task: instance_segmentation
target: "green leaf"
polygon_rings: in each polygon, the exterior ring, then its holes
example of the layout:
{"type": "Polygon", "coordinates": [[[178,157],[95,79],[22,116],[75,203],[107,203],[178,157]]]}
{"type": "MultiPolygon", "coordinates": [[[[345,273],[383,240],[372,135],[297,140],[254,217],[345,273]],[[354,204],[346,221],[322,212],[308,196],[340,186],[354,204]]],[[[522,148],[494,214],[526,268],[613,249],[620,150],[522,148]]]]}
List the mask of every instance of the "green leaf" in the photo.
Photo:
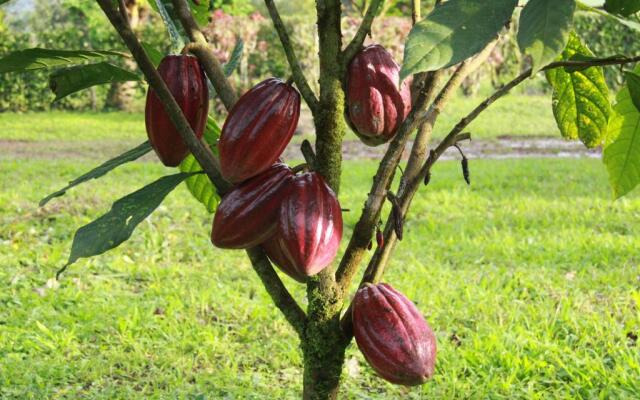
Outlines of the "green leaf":
{"type": "Polygon", "coordinates": [[[125,241],[129,239],[136,226],[152,213],[161,203],[167,195],[186,179],[193,175],[193,173],[179,173],[177,174],[163,177],[139,190],[116,201],[108,212],[97,219],[77,230],[74,236],[71,252],[65,268],[81,258],[86,258],[101,254],[116,247],[125,241]]]}
{"type": "Polygon", "coordinates": [[[54,102],[71,94],[90,87],[103,84],[115,82],[136,81],[141,80],[137,74],[106,62],[75,66],[58,70],[52,73],[49,78],[49,86],[56,96],[54,102]]]}
{"type": "Polygon", "coordinates": [[[590,12],[598,14],[614,20],[636,31],[640,31],[640,23],[623,18],[620,17],[611,13],[606,12],[597,8],[589,6],[579,1],[577,1],[578,10],[583,11],[590,12]]]}
{"type": "Polygon", "coordinates": [[[482,50],[490,41],[494,39],[509,20],[517,4],[517,0],[450,0],[436,7],[426,18],[415,25],[411,31],[405,46],[404,55],[404,60],[400,75],[400,81],[414,73],[436,70],[456,64],[472,56],[482,50]]]}
{"type": "Polygon", "coordinates": [[[8,2],[9,1],[11,0],[0,0],[0,5],[1,5],[8,2]]]}
{"type": "Polygon", "coordinates": [[[148,0],[151,7],[159,13],[168,32],[170,37],[172,51],[177,52],[181,51],[185,44],[178,28],[179,22],[173,10],[173,6],[171,0],[148,0]]]}
{"type": "Polygon", "coordinates": [[[619,198],[631,192],[640,182],[640,113],[632,101],[631,90],[636,92],[640,91],[640,86],[636,80],[629,80],[626,87],[618,93],[615,106],[608,126],[607,139],[608,144],[605,148],[603,154],[603,161],[608,171],[610,184],[615,198],[619,198]]]}
{"type": "Polygon", "coordinates": [[[634,105],[636,109],[640,111],[640,75],[633,72],[625,72],[625,76],[627,81],[627,86],[629,90],[630,96],[634,105]]]}
{"type": "MultiPolygon", "coordinates": [[[[206,174],[201,174],[188,178],[186,182],[188,189],[193,196],[204,205],[208,212],[214,213],[220,200],[220,198],[216,189],[206,174]]],[[[220,136],[221,129],[215,120],[209,116],[207,122],[204,137],[215,154],[217,151],[217,141],[220,136]]],[[[180,164],[179,169],[183,172],[195,172],[202,171],[202,167],[198,163],[193,155],[189,154],[185,160],[180,164]]]]}
{"type": "Polygon", "coordinates": [[[114,158],[109,160],[97,167],[70,182],[67,186],[45,197],[39,202],[39,206],[44,206],[52,199],[63,195],[70,189],[74,187],[90,180],[99,178],[105,175],[112,170],[119,166],[137,159],[153,149],[148,141],[114,158]]]}
{"type": "Polygon", "coordinates": [[[224,64],[223,69],[225,76],[229,77],[238,66],[240,62],[244,47],[244,43],[242,39],[238,38],[235,46],[231,54],[230,58],[228,62],[224,64]]]}
{"type": "MultiPolygon", "coordinates": [[[[200,25],[205,25],[208,23],[208,19],[210,15],[209,11],[211,0],[202,0],[195,2],[192,0],[188,0],[189,6],[196,22],[200,25]]],[[[176,15],[173,8],[172,0],[159,0],[173,20],[177,21],[176,15]]],[[[149,0],[150,5],[154,10],[159,12],[160,10],[156,1],[157,0],[149,0]]]]}
{"type": "Polygon", "coordinates": [[[604,9],[610,13],[617,14],[627,17],[640,11],[640,0],[606,0],[604,5],[604,9]]]}
{"type": "Polygon", "coordinates": [[[0,73],[29,71],[82,63],[96,59],[105,58],[110,56],[129,57],[124,53],[113,51],[96,51],[74,50],[55,50],[39,48],[32,48],[13,52],[0,59],[0,73]]]}
{"type": "MultiPolygon", "coordinates": [[[[546,76],[553,89],[553,100],[552,105],[555,118],[563,137],[570,139],[579,139],[588,147],[594,147],[602,143],[606,133],[608,120],[611,112],[611,108],[608,97],[608,89],[606,85],[602,68],[596,67],[591,67],[580,71],[569,72],[563,68],[557,68],[546,71],[546,76]]],[[[582,44],[578,36],[572,32],[567,45],[561,56],[560,60],[569,60],[577,54],[589,56],[593,55],[587,47],[582,44]]]]}
{"type": "Polygon", "coordinates": [[[568,39],[573,19],[573,15],[576,7],[575,0],[530,0],[523,9],[520,18],[519,29],[517,38],[520,49],[532,57],[532,67],[535,75],[541,68],[555,60],[565,47],[568,39]]]}
{"type": "Polygon", "coordinates": [[[151,45],[145,42],[141,42],[141,44],[151,61],[156,68],[158,67],[160,63],[164,56],[162,52],[161,52],[151,45]]]}

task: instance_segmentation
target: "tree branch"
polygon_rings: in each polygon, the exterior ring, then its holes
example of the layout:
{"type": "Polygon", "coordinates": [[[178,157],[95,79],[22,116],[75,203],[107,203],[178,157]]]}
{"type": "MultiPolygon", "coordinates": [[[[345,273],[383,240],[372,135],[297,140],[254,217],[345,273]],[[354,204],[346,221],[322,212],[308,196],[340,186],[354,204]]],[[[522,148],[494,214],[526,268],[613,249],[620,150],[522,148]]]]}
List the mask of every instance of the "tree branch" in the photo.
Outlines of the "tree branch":
{"type": "MultiPolygon", "coordinates": [[[[114,7],[111,0],[96,0],[131,52],[151,87],[156,92],[172,122],[198,162],[219,191],[223,193],[230,188],[230,184],[224,180],[220,173],[218,162],[211,152],[197,138],[185,116],[161,77],[153,65],[130,27],[114,7]]],[[[299,335],[303,334],[306,321],[306,316],[303,310],[299,307],[274,270],[261,248],[257,247],[247,250],[254,269],[259,276],[272,299],[299,335]]]]}
{"type": "Polygon", "coordinates": [[[318,107],[318,100],[316,96],[309,85],[301,67],[286,29],[273,0],[264,0],[285,52],[289,64],[293,74],[293,78],[302,96],[305,100],[311,110],[315,113],[318,107]]]}
{"type": "Polygon", "coordinates": [[[355,35],[343,52],[343,57],[345,64],[348,64],[362,47],[367,35],[371,33],[371,27],[374,19],[381,5],[384,1],[382,0],[372,0],[360,26],[359,27],[355,35]]]}
{"type": "Polygon", "coordinates": [[[237,101],[238,97],[235,91],[226,77],[220,63],[214,55],[204,35],[199,28],[191,13],[187,0],[172,0],[173,5],[183,27],[192,42],[188,47],[189,51],[195,55],[199,60],[204,69],[207,76],[227,109],[230,110],[233,104],[237,101]]]}

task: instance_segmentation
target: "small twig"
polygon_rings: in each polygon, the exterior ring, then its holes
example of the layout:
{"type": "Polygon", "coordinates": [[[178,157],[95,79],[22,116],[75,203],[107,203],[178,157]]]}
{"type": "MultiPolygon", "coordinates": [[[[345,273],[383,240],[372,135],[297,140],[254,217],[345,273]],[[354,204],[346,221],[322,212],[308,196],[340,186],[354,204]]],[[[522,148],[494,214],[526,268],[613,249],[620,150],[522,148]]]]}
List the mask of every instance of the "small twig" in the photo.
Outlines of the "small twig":
{"type": "Polygon", "coordinates": [[[268,10],[283,47],[285,54],[293,75],[293,78],[299,91],[311,110],[315,113],[318,108],[318,100],[310,86],[305,76],[288,34],[285,26],[280,16],[276,6],[273,0],[265,0],[265,4],[268,10]]]}
{"type": "Polygon", "coordinates": [[[403,237],[403,214],[399,204],[398,199],[390,190],[387,194],[387,199],[391,202],[392,206],[391,218],[393,219],[394,223],[394,230],[399,241],[401,241],[403,237]]]}
{"type": "Polygon", "coordinates": [[[301,145],[301,151],[306,162],[309,166],[311,170],[317,170],[317,158],[314,151],[313,147],[309,141],[306,138],[301,145]]]}
{"type": "Polygon", "coordinates": [[[383,2],[383,0],[372,0],[372,1],[355,35],[343,52],[343,57],[345,64],[348,64],[361,48],[367,35],[370,34],[373,21],[378,11],[380,6],[383,2]]]}
{"type": "Polygon", "coordinates": [[[125,5],[125,0],[119,0],[118,5],[119,3],[119,7],[120,13],[123,19],[128,27],[131,27],[130,22],[129,16],[127,10],[126,3],[125,5]]]}
{"type": "Polygon", "coordinates": [[[291,168],[292,173],[295,174],[302,171],[308,171],[309,169],[309,168],[308,164],[304,163],[291,168]]]}

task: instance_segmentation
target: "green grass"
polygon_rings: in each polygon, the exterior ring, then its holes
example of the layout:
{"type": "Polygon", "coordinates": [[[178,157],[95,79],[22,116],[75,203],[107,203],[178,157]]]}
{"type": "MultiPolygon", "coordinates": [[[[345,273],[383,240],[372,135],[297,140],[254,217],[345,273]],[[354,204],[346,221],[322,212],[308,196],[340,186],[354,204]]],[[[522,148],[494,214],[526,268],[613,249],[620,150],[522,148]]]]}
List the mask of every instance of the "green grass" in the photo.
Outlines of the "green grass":
{"type": "MultiPolygon", "coordinates": [[[[301,396],[301,358],[295,335],[272,304],[242,252],[216,250],[208,243],[211,218],[182,186],[134,233],[131,240],[112,252],[73,265],[56,290],[45,285],[66,259],[74,230],[107,210],[112,201],[170,171],[154,163],[135,163],[73,191],[38,210],[37,201],[96,163],[38,159],[0,162],[0,367],[0,399],[120,399],[173,398],[287,399],[301,396]]],[[[613,203],[602,164],[596,160],[541,160],[471,161],[473,187],[464,185],[457,162],[437,164],[430,187],[418,194],[402,241],[385,279],[416,302],[437,334],[439,349],[436,378],[421,387],[409,389],[389,385],[373,374],[354,344],[347,351],[355,378],[345,371],[343,398],[358,399],[506,398],[511,399],[640,398],[640,353],[628,334],[640,334],[640,252],[640,198],[637,194],[613,203]]],[[[346,235],[350,233],[375,169],[372,162],[349,162],[345,168],[341,205],[354,211],[346,213],[346,235]]],[[[283,276],[283,280],[304,305],[304,287],[283,276]]]]}
{"type": "MultiPolygon", "coordinates": [[[[49,142],[59,145],[62,141],[74,146],[80,141],[92,142],[98,140],[108,142],[120,142],[125,141],[138,143],[146,139],[144,124],[144,115],[140,113],[84,113],[51,112],[23,114],[0,113],[0,139],[9,140],[42,141],[49,142]]],[[[490,139],[505,135],[528,136],[559,136],[552,113],[549,96],[529,96],[513,94],[497,102],[469,126],[469,130],[475,139],[490,139]]],[[[484,99],[480,96],[467,98],[458,96],[442,114],[435,129],[434,136],[442,137],[465,115],[484,99]]],[[[296,137],[294,141],[299,142],[314,134],[310,132],[296,137]]],[[[346,140],[358,140],[354,134],[348,133],[346,140]]]]}

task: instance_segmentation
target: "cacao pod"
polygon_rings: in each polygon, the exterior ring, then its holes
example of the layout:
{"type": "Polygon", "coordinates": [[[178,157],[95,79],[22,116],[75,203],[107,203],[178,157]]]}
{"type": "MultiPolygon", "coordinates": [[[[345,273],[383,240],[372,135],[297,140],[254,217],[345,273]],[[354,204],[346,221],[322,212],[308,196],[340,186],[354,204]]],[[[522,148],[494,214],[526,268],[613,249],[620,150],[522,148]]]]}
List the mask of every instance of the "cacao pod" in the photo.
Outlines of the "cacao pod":
{"type": "Polygon", "coordinates": [[[280,265],[284,270],[291,269],[296,271],[295,276],[310,276],[319,272],[333,261],[337,253],[342,236],[343,223],[340,205],[334,193],[319,174],[312,172],[294,176],[290,182],[291,188],[280,209],[276,239],[280,245],[281,253],[287,262],[280,265]]]}
{"type": "Polygon", "coordinates": [[[348,121],[352,129],[366,145],[375,146],[385,143],[392,139],[400,125],[405,119],[411,110],[411,92],[409,82],[405,80],[398,90],[400,68],[389,53],[380,45],[365,46],[351,61],[348,68],[346,97],[347,101],[348,121]]]}
{"type": "Polygon", "coordinates": [[[434,374],[437,348],[435,335],[415,305],[402,294],[386,283],[376,285],[368,284],[358,290],[353,301],[352,314],[354,337],[359,348],[368,362],[377,373],[389,382],[410,386],[422,384],[434,374]]]}
{"type": "Polygon", "coordinates": [[[229,181],[233,183],[239,183],[268,169],[280,156],[291,139],[297,126],[300,113],[300,95],[293,87],[280,79],[270,78],[258,84],[240,98],[229,114],[224,124],[218,145],[222,175],[229,181]]]}
{"type": "MultiPolygon", "coordinates": [[[[196,57],[184,55],[171,55],[163,58],[158,67],[158,71],[183,112],[187,120],[198,138],[202,137],[206,125],[209,102],[207,81],[196,57]]],[[[160,100],[151,87],[147,94],[145,113],[145,123],[149,140],[157,155],[164,165],[172,167],[178,166],[190,152],[167,114],[160,100]]]]}
{"type": "Polygon", "coordinates": [[[292,278],[302,283],[303,283],[307,280],[307,276],[302,272],[296,269],[296,266],[292,264],[292,263],[286,255],[286,250],[281,239],[276,234],[261,245],[263,249],[273,264],[277,266],[282,271],[292,278]]]}
{"type": "Polygon", "coordinates": [[[275,234],[279,209],[290,188],[289,181],[293,174],[289,167],[284,164],[275,164],[265,172],[246,181],[234,188],[224,196],[218,206],[214,217],[211,238],[213,244],[218,248],[241,249],[257,246],[275,234]]]}

